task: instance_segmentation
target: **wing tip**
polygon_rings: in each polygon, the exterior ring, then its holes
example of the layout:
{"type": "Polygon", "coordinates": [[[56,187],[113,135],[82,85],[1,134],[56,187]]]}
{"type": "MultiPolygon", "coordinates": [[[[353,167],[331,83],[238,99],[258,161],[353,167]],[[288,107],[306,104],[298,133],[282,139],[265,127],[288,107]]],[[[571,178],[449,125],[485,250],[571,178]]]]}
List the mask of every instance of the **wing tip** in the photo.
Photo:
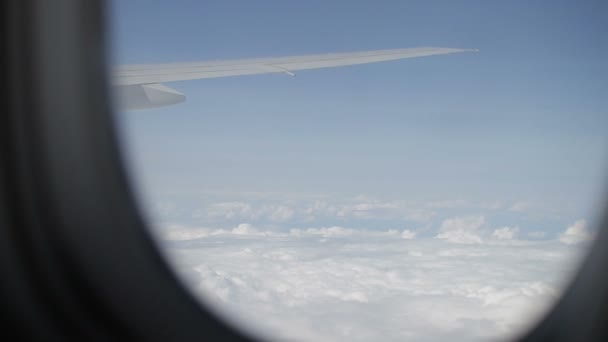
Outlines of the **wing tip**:
{"type": "Polygon", "coordinates": [[[426,47],[421,47],[416,49],[429,49],[433,50],[438,51],[441,53],[451,53],[470,52],[479,52],[480,50],[481,49],[473,48],[463,48],[443,47],[433,46],[430,46],[426,47]]]}
{"type": "Polygon", "coordinates": [[[479,52],[480,50],[481,49],[473,48],[446,48],[454,52],[479,52]]]}

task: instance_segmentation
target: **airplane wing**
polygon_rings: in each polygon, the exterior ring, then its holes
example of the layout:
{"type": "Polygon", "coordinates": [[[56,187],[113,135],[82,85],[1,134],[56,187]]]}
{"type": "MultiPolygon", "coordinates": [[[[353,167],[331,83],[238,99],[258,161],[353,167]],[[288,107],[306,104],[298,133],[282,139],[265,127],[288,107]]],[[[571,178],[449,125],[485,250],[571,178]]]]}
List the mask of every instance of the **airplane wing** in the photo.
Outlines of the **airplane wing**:
{"type": "Polygon", "coordinates": [[[284,73],[295,77],[295,71],[370,63],[426,56],[472,51],[478,51],[471,49],[443,48],[434,47],[413,48],[369,51],[361,52],[339,53],[283,57],[202,62],[126,65],[116,68],[113,72],[112,84],[118,88],[119,103],[120,109],[131,110],[153,108],[169,105],[185,101],[185,95],[160,83],[198,79],[270,73],[284,73]]]}

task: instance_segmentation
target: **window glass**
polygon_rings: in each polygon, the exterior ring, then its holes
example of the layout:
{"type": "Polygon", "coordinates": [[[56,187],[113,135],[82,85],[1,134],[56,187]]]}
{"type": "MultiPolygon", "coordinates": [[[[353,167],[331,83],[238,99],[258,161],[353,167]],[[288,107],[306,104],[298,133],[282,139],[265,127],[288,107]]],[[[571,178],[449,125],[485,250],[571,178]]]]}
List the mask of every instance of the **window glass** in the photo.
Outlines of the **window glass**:
{"type": "Polygon", "coordinates": [[[482,341],[516,337],[532,325],[558,300],[594,238],[604,204],[608,128],[606,5],[600,1],[356,1],[126,1],[111,1],[112,76],[116,120],[132,182],[157,244],[184,283],[205,305],[239,329],[268,340],[328,341],[482,341]],[[383,56],[417,52],[420,57],[378,61],[383,56]],[[355,60],[366,64],[337,66],[355,60]],[[322,57],[310,55],[347,53],[322,57]]]}

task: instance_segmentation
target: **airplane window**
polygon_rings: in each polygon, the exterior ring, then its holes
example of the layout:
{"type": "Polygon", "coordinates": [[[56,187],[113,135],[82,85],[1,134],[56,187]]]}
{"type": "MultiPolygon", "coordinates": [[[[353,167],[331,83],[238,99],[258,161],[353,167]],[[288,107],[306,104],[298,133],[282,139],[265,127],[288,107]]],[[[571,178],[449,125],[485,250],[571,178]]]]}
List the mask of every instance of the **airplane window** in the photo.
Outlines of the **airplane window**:
{"type": "Polygon", "coordinates": [[[605,6],[601,1],[482,2],[422,1],[352,2],[148,1],[111,1],[112,75],[116,120],[131,179],[157,245],[190,291],[228,323],[264,340],[331,341],[480,341],[516,338],[531,328],[560,297],[593,240],[606,193],[608,82],[605,6]]]}

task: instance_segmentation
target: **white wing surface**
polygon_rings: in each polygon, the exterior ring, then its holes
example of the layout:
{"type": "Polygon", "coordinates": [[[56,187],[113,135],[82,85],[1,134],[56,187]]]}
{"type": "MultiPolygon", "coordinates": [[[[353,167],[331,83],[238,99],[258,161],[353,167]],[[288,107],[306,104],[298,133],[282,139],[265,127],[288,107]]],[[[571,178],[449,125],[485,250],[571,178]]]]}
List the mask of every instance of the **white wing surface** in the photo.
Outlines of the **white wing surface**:
{"type": "Polygon", "coordinates": [[[302,70],[343,66],[378,62],[425,56],[472,51],[477,50],[467,49],[428,47],[414,48],[369,51],[361,52],[339,53],[284,57],[201,62],[154,64],[126,65],[115,68],[113,75],[113,84],[118,87],[119,102],[124,109],[128,110],[160,107],[184,101],[184,95],[159,83],[199,79],[270,73],[285,73],[294,77],[294,72],[302,70]]]}

